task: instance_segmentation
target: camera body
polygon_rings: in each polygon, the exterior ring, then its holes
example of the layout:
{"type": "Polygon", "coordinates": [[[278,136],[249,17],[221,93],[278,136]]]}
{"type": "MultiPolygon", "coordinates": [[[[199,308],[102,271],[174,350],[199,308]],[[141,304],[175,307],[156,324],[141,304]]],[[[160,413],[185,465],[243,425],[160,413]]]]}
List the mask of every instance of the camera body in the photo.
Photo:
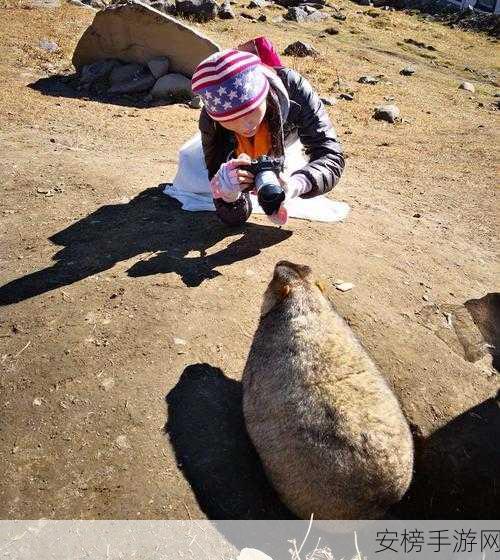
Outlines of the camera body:
{"type": "Polygon", "coordinates": [[[270,215],[278,211],[281,204],[285,199],[285,193],[279,180],[279,175],[283,168],[283,158],[279,158],[263,155],[251,161],[251,163],[245,166],[240,167],[249,171],[254,175],[254,182],[257,193],[258,202],[266,214],[270,215]]]}

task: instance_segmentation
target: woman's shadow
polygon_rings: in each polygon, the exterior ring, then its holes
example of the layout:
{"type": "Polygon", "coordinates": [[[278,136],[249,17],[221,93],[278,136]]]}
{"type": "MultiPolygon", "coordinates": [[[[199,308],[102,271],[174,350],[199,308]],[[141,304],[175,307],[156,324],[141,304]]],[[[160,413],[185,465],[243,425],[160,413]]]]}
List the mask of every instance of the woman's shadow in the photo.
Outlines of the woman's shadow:
{"type": "Polygon", "coordinates": [[[187,287],[199,286],[203,281],[221,275],[216,269],[259,254],[261,250],[287,239],[293,233],[271,226],[263,226],[249,223],[239,228],[229,228],[220,222],[213,212],[183,212],[178,202],[164,195],[161,185],[142,192],[127,203],[104,206],[50,238],[53,243],[64,247],[54,255],[55,264],[49,267],[14,280],[0,287],[0,306],[15,303],[73,283],[111,268],[117,263],[144,254],[149,254],[146,258],[135,263],[128,271],[129,276],[134,277],[173,272],[179,275],[187,287]],[[237,234],[238,238],[220,251],[207,255],[207,250],[228,236],[237,234]],[[191,258],[186,256],[192,251],[199,252],[199,256],[191,258]]]}
{"type": "Polygon", "coordinates": [[[192,487],[200,507],[209,519],[230,520],[273,519],[294,519],[292,515],[281,502],[266,477],[262,465],[246,431],[242,409],[242,392],[241,383],[226,377],[220,369],[201,363],[186,367],[177,384],[166,397],[168,417],[165,429],[176,455],[177,462],[192,487]]]}

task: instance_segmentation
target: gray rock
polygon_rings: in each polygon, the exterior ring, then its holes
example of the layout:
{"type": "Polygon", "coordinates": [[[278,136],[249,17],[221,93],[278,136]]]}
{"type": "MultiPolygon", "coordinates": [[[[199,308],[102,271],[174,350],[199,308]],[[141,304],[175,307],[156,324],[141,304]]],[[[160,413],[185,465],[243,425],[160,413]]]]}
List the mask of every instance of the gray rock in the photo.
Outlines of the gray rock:
{"type": "Polygon", "coordinates": [[[322,97],[320,98],[324,105],[328,106],[332,106],[336,104],[337,103],[337,99],[333,97],[322,97]]]}
{"type": "Polygon", "coordinates": [[[287,13],[284,15],[284,19],[288,21],[302,22],[306,20],[308,15],[302,8],[296,7],[292,7],[290,8],[289,8],[287,13]]]}
{"type": "Polygon", "coordinates": [[[249,4],[248,3],[247,8],[253,9],[254,8],[262,8],[266,6],[266,2],[263,0],[251,0],[249,4]]]}
{"type": "Polygon", "coordinates": [[[245,12],[241,12],[240,15],[242,18],[247,19],[253,21],[257,21],[255,17],[251,14],[245,12]]]}
{"type": "Polygon", "coordinates": [[[286,8],[303,6],[307,4],[308,5],[321,8],[326,5],[326,0],[275,0],[275,3],[280,5],[286,8]]]}
{"type": "Polygon", "coordinates": [[[144,72],[145,67],[141,64],[137,63],[129,63],[131,64],[120,65],[115,67],[111,72],[109,76],[109,81],[111,86],[130,81],[140,74],[144,72]]]}
{"type": "Polygon", "coordinates": [[[306,12],[308,14],[310,14],[318,10],[314,7],[310,5],[306,4],[302,4],[298,6],[300,8],[306,12]]]}
{"type": "Polygon", "coordinates": [[[55,52],[60,49],[59,48],[58,44],[54,41],[44,38],[39,41],[39,47],[42,49],[47,51],[51,53],[55,52]]]}
{"type": "Polygon", "coordinates": [[[189,104],[190,108],[197,109],[201,109],[203,105],[202,100],[200,96],[194,96],[190,102],[189,104]]]}
{"type": "Polygon", "coordinates": [[[460,83],[459,88],[460,89],[473,93],[475,93],[475,87],[472,83],[464,81],[460,83]]]}
{"type": "Polygon", "coordinates": [[[175,0],[153,0],[149,1],[144,2],[161,12],[167,14],[175,14],[176,7],[175,4],[175,0]]]}
{"type": "Polygon", "coordinates": [[[114,95],[132,94],[146,91],[155,85],[156,79],[148,70],[144,70],[133,75],[129,80],[118,83],[109,88],[108,93],[114,95]]]}
{"type": "Polygon", "coordinates": [[[80,86],[86,89],[90,88],[94,83],[100,80],[107,79],[114,68],[121,66],[119,61],[112,59],[105,59],[82,67],[80,74],[79,81],[80,86]]]}
{"type": "Polygon", "coordinates": [[[386,121],[390,123],[395,123],[400,117],[400,112],[399,108],[395,105],[386,105],[378,107],[375,110],[373,117],[378,120],[382,120],[386,121]]]}
{"type": "Polygon", "coordinates": [[[308,13],[306,20],[306,21],[311,22],[315,22],[323,20],[329,18],[328,14],[325,13],[318,10],[314,10],[313,12],[308,13]]]}
{"type": "Polygon", "coordinates": [[[182,74],[172,73],[159,78],[154,85],[151,94],[154,99],[165,98],[169,98],[179,96],[184,96],[188,98],[192,98],[191,81],[182,74]]]}
{"type": "Polygon", "coordinates": [[[332,13],[332,18],[336,19],[338,21],[346,21],[347,17],[345,14],[338,13],[334,13],[333,15],[332,13]]]}
{"type": "Polygon", "coordinates": [[[404,76],[412,76],[416,71],[415,67],[411,66],[407,66],[400,70],[400,74],[404,76]]]}
{"type": "Polygon", "coordinates": [[[307,43],[301,41],[297,41],[285,47],[284,54],[286,55],[298,57],[317,56],[319,55],[318,51],[311,45],[307,43]]]}
{"type": "Polygon", "coordinates": [[[354,97],[354,95],[349,93],[342,93],[339,95],[339,99],[350,101],[352,101],[354,97]]]}
{"type": "Polygon", "coordinates": [[[262,22],[266,22],[267,20],[267,16],[264,14],[262,14],[258,16],[257,21],[262,22]]]}
{"type": "Polygon", "coordinates": [[[375,77],[368,75],[363,75],[365,76],[361,76],[358,80],[359,83],[374,85],[378,83],[379,81],[379,79],[375,77]]]}
{"type": "Polygon", "coordinates": [[[176,14],[194,19],[196,22],[205,22],[216,18],[218,7],[214,0],[176,0],[176,14]]]}
{"type": "Polygon", "coordinates": [[[156,57],[148,61],[148,67],[154,77],[157,79],[165,75],[169,72],[170,65],[168,57],[160,56],[162,57],[156,57]]]}
{"type": "Polygon", "coordinates": [[[362,6],[373,6],[371,0],[355,0],[356,3],[362,6]]]}
{"type": "Polygon", "coordinates": [[[234,12],[232,9],[229,1],[226,1],[219,7],[218,12],[218,17],[225,20],[229,19],[233,19],[236,17],[234,12]]]}

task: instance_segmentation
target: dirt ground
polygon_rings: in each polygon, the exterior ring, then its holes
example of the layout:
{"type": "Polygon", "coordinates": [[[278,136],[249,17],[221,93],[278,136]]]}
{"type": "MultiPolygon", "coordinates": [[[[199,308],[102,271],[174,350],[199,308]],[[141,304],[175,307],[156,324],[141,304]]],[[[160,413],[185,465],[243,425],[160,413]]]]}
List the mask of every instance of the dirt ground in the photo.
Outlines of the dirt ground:
{"type": "MultiPolygon", "coordinates": [[[[319,59],[285,59],[308,77],[323,95],[354,90],[354,101],[341,101],[328,109],[348,155],[345,175],[331,197],[348,202],[353,210],[345,223],[332,225],[293,220],[279,230],[257,215],[242,230],[228,230],[210,213],[187,214],[161,193],[159,185],[173,179],[178,148],[196,131],[198,112],[181,105],[143,108],[105,103],[32,87],[39,80],[69,69],[73,48],[93,17],[92,11],[67,5],[53,9],[27,9],[18,3],[0,4],[0,181],[2,185],[0,263],[0,386],[1,390],[0,457],[0,517],[5,518],[264,518],[289,516],[267,483],[244,431],[239,380],[257,321],[261,298],[276,262],[282,258],[308,264],[331,285],[338,277],[356,284],[351,292],[332,291],[332,299],[390,380],[416,433],[417,451],[416,484],[395,514],[402,517],[493,518],[500,502],[498,474],[500,423],[496,394],[500,381],[489,354],[474,362],[465,360],[464,333],[457,335],[437,305],[461,309],[465,302],[498,292],[498,207],[495,176],[498,117],[494,104],[497,44],[485,36],[455,30],[402,13],[382,12],[376,18],[347,0],[335,3],[345,9],[347,20],[303,25],[217,21],[199,27],[225,47],[264,33],[282,49],[295,38],[309,40],[322,53],[319,59]],[[404,121],[395,125],[372,120],[373,108],[393,96],[404,121]],[[376,86],[357,84],[360,74],[385,75],[376,86]],[[56,41],[61,49],[49,54],[38,47],[43,37],[56,41]],[[318,39],[318,33],[330,24],[339,27],[340,34],[318,39]],[[462,78],[475,83],[475,95],[457,89],[462,78]],[[418,68],[413,77],[402,77],[398,71],[410,62],[418,68]],[[434,46],[435,51],[410,44],[407,38],[434,46]]],[[[270,18],[284,12],[276,6],[267,9],[270,18]]]]}

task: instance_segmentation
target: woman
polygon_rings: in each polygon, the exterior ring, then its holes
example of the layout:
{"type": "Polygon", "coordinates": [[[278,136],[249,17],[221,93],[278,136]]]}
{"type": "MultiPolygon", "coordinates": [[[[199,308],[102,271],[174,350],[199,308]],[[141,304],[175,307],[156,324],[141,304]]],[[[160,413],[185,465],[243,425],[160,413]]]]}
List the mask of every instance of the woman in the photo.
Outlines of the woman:
{"type": "Polygon", "coordinates": [[[249,160],[261,155],[284,156],[286,148],[298,138],[304,147],[309,163],[286,180],[280,176],[287,197],[277,212],[269,218],[275,223],[284,224],[288,216],[286,206],[287,199],[298,197],[309,198],[329,192],[339,180],[345,165],[341,146],[321,101],[307,80],[291,69],[278,66],[279,56],[268,57],[274,69],[264,65],[259,57],[249,51],[229,49],[212,55],[199,64],[192,78],[192,92],[202,97],[204,104],[199,123],[203,150],[217,213],[224,223],[237,227],[247,220],[252,210],[249,192],[253,186],[253,175],[243,168],[249,160]]]}

